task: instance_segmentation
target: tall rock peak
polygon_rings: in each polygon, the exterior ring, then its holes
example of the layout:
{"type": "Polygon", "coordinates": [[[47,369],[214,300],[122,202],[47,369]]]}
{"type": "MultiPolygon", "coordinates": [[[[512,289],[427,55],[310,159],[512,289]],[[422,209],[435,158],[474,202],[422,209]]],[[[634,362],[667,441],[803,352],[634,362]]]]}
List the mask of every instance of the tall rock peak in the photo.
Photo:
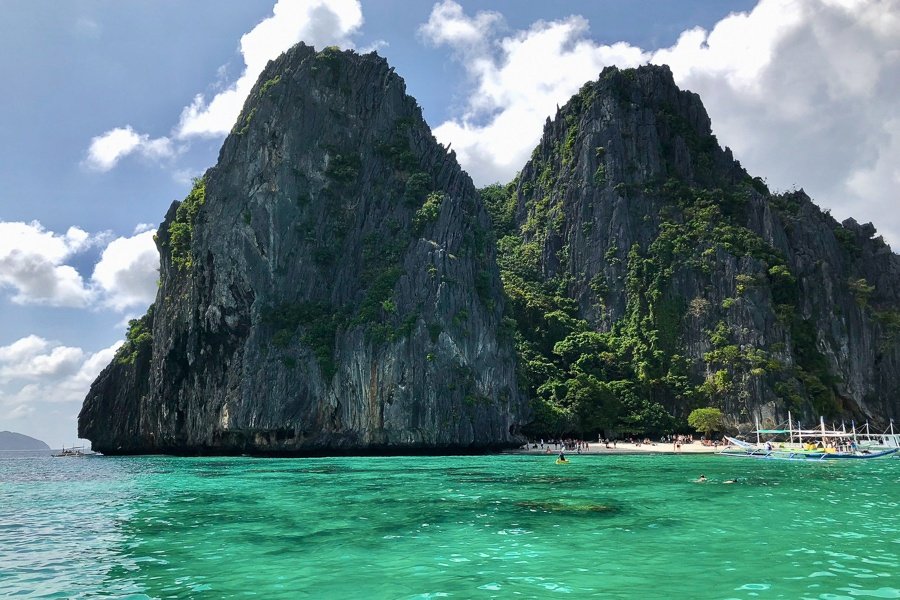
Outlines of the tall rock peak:
{"type": "Polygon", "coordinates": [[[183,202],[174,204],[160,228],[161,287],[149,314],[133,324],[125,346],[92,386],[79,419],[79,431],[101,452],[295,453],[372,452],[460,452],[516,445],[527,411],[516,385],[512,339],[500,327],[504,307],[489,219],[473,186],[452,155],[436,142],[400,77],[380,57],[327,48],[319,52],[301,44],[269,63],[251,93],[218,159],[183,202]]]}
{"type": "Polygon", "coordinates": [[[898,258],[864,226],[836,223],[801,191],[772,195],[760,178],[752,178],[712,134],[709,118],[697,94],[678,89],[667,66],[646,66],[635,69],[606,68],[596,81],[588,83],[546,123],[542,139],[515,182],[485,194],[498,233],[502,276],[522,340],[519,353],[524,386],[537,403],[533,433],[557,430],[663,433],[683,425],[691,409],[710,405],[722,408],[731,425],[785,421],[789,410],[808,423],[819,416],[880,420],[898,414],[900,339],[898,332],[898,258]]]}

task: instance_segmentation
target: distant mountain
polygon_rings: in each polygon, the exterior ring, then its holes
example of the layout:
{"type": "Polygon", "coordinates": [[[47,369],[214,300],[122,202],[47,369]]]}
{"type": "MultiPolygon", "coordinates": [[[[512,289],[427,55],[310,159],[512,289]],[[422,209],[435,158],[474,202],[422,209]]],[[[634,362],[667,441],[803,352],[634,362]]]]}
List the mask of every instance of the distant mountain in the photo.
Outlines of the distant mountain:
{"type": "Polygon", "coordinates": [[[0,431],[0,451],[45,450],[51,449],[46,443],[40,440],[18,433],[6,431],[0,431]]]}

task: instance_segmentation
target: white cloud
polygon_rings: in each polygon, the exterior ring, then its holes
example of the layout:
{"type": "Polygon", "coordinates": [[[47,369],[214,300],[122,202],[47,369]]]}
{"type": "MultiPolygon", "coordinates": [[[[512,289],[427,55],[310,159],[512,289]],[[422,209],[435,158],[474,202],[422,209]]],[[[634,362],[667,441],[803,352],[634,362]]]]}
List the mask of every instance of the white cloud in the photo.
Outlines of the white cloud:
{"type": "Polygon", "coordinates": [[[482,50],[488,41],[488,36],[493,28],[503,22],[502,14],[491,11],[481,11],[471,18],[465,15],[461,6],[452,0],[447,0],[434,5],[428,21],[419,28],[419,35],[427,41],[436,45],[446,44],[463,53],[470,53],[474,51],[482,50]]]}
{"type": "Polygon", "coordinates": [[[368,45],[360,48],[356,51],[360,54],[368,54],[372,52],[377,52],[386,48],[390,45],[386,40],[379,39],[374,41],[368,45]]]}
{"type": "Polygon", "coordinates": [[[133,231],[133,235],[135,235],[149,231],[155,231],[156,225],[149,223],[140,223],[135,226],[133,231]]]}
{"type": "Polygon", "coordinates": [[[449,0],[437,4],[419,34],[432,44],[449,46],[472,78],[470,98],[460,114],[435,128],[436,138],[451,145],[477,184],[511,180],[540,138],[542,123],[586,81],[595,80],[604,65],[627,67],[649,62],[669,64],[680,87],[700,93],[721,144],[730,146],[751,175],[764,177],[776,190],[803,186],[818,204],[832,209],[837,218],[853,216],[862,221],[873,220],[889,241],[900,242],[900,211],[896,210],[900,183],[900,127],[895,103],[900,92],[900,0],[761,0],[751,12],[727,15],[709,31],[697,28],[684,31],[672,47],[651,51],[623,44],[603,45],[590,39],[586,20],[576,16],[557,21],[533,23],[528,29],[504,34],[495,12],[467,16],[458,4],[449,0]]]}
{"type": "Polygon", "coordinates": [[[35,335],[30,335],[0,348],[0,403],[7,411],[23,405],[32,405],[39,402],[80,402],[84,397],[91,383],[105,366],[110,362],[121,342],[94,353],[87,353],[80,348],[67,346],[35,335]]]}
{"type": "Polygon", "coordinates": [[[37,304],[55,306],[84,307],[90,301],[91,293],[81,276],[73,267],[63,264],[65,260],[89,246],[91,242],[89,234],[73,226],[63,236],[47,231],[37,222],[28,223],[16,222],[0,222],[0,287],[12,287],[15,291],[12,301],[21,304],[37,304]]]}
{"type": "Polygon", "coordinates": [[[0,421],[7,428],[23,432],[48,442],[55,447],[72,442],[76,430],[75,419],[80,405],[96,377],[112,360],[121,342],[89,354],[80,348],[67,346],[34,335],[30,335],[0,348],[0,421]]]}
{"type": "Polygon", "coordinates": [[[330,45],[353,47],[351,37],[364,22],[359,0],[278,0],[273,7],[273,15],[263,20],[241,38],[240,49],[244,62],[244,69],[240,77],[230,86],[223,86],[222,79],[228,71],[226,67],[220,67],[215,88],[225,88],[209,99],[202,93],[196,94],[189,105],[183,108],[179,121],[170,135],[151,139],[149,135],[136,132],[130,125],[115,128],[93,138],[83,164],[93,170],[105,172],[115,167],[122,158],[134,153],[156,160],[174,157],[186,148],[176,148],[172,140],[186,141],[194,137],[222,137],[231,130],[250,91],[267,63],[300,41],[320,48],[330,45]]]}
{"type": "Polygon", "coordinates": [[[159,265],[159,256],[153,237],[156,230],[147,230],[130,237],[121,237],[110,242],[103,252],[93,271],[92,281],[104,299],[104,304],[118,311],[133,307],[145,307],[152,302],[156,294],[159,265]]]}
{"type": "Polygon", "coordinates": [[[216,137],[226,135],[233,126],[250,91],[269,60],[274,59],[301,40],[317,47],[332,45],[351,47],[350,36],[362,25],[363,19],[359,0],[313,0],[302,2],[291,0],[279,0],[273,8],[273,16],[263,20],[241,38],[240,46],[245,65],[244,72],[234,84],[207,101],[203,94],[196,95],[191,104],[183,110],[176,132],[177,137],[205,136],[216,137]]]}
{"type": "Polygon", "coordinates": [[[751,12],[727,16],[710,31],[697,30],[683,35],[673,47],[654,53],[653,62],[670,64],[678,84],[701,95],[721,143],[731,147],[742,164],[754,175],[763,176],[775,189],[804,188],[818,204],[831,209],[838,219],[854,216],[859,221],[873,221],[895,248],[900,240],[900,211],[896,210],[900,185],[900,131],[896,100],[900,91],[900,1],[873,2],[849,0],[762,0],[751,12]]]}
{"type": "Polygon", "coordinates": [[[57,385],[58,393],[47,398],[54,398],[60,401],[72,401],[80,403],[86,395],[91,385],[103,369],[111,363],[117,350],[124,342],[118,341],[110,346],[85,356],[78,370],[57,385]]]}
{"type": "Polygon", "coordinates": [[[123,158],[135,152],[147,158],[156,160],[169,158],[175,155],[175,150],[170,139],[163,137],[152,139],[146,134],[139,134],[128,124],[125,128],[115,128],[93,138],[83,165],[93,170],[104,172],[113,168],[123,158]]]}
{"type": "Polygon", "coordinates": [[[30,335],[11,344],[0,348],[0,382],[4,383],[13,380],[44,380],[48,378],[57,378],[71,375],[79,368],[83,359],[83,353],[80,348],[60,346],[50,347],[51,343],[44,339],[34,335],[30,335]]]}
{"type": "Polygon", "coordinates": [[[13,363],[27,356],[34,356],[46,350],[49,345],[48,341],[35,335],[31,335],[20,339],[7,346],[0,347],[0,367],[13,363]]]}
{"type": "Polygon", "coordinates": [[[648,54],[627,44],[596,45],[587,38],[588,24],[583,18],[575,16],[558,21],[534,23],[529,29],[496,40],[492,33],[499,29],[500,16],[495,13],[480,13],[468,18],[460,6],[451,0],[435,5],[428,22],[418,30],[422,37],[436,45],[448,44],[462,61],[474,82],[472,93],[463,114],[436,127],[434,133],[439,141],[452,144],[462,165],[478,184],[510,180],[525,163],[540,137],[544,121],[588,80],[595,79],[605,65],[636,66],[647,60],[648,54]]]}
{"type": "Polygon", "coordinates": [[[146,229],[147,225],[139,225],[140,231],[130,237],[120,237],[108,242],[94,268],[91,280],[87,283],[73,266],[65,263],[74,256],[92,246],[105,244],[109,237],[107,231],[93,236],[75,226],[62,235],[45,230],[41,223],[0,222],[0,289],[6,287],[15,290],[11,300],[18,304],[84,308],[90,306],[108,306],[119,312],[131,308],[145,308],[153,299],[156,292],[159,258],[153,238],[154,229],[146,229]]]}

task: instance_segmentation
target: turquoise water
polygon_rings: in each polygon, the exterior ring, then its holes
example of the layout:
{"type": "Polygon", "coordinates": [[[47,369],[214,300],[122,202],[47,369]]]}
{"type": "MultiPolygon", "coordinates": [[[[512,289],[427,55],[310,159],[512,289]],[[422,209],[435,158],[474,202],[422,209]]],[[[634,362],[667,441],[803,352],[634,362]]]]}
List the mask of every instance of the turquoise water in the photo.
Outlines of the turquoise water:
{"type": "Polygon", "coordinates": [[[143,457],[65,459],[0,453],[0,597],[79,598],[584,598],[900,598],[900,459],[814,464],[742,460],[711,456],[574,456],[570,465],[557,465],[548,456],[290,459],[143,457]],[[702,472],[711,480],[703,485],[691,482],[702,472]],[[735,475],[742,481],[729,486],[721,482],[735,475]]]}

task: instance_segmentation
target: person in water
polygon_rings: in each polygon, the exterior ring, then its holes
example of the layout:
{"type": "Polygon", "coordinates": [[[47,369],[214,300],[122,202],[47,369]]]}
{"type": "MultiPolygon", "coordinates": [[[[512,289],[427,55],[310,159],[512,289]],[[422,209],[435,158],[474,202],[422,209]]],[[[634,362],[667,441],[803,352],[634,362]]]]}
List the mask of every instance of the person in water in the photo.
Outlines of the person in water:
{"type": "Polygon", "coordinates": [[[705,475],[703,474],[701,474],[697,480],[694,481],[699,482],[701,482],[700,483],[708,481],[705,475]]]}
{"type": "Polygon", "coordinates": [[[740,479],[736,478],[732,478],[723,482],[725,484],[731,484],[738,483],[740,479]]]}

